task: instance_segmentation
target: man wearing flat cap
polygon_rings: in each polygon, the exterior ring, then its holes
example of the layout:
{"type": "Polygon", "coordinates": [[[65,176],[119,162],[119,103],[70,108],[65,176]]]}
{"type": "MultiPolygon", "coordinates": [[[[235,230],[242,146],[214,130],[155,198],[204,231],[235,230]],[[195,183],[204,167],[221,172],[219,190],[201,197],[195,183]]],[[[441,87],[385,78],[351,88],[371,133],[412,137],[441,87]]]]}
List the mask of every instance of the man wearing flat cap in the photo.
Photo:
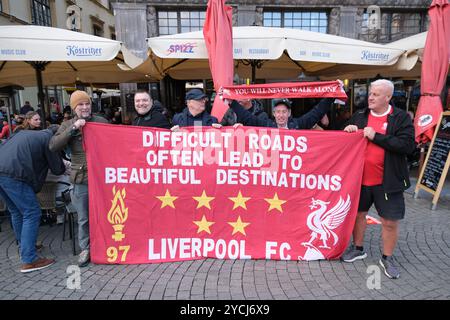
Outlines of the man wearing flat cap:
{"type": "Polygon", "coordinates": [[[206,126],[221,127],[217,119],[205,111],[205,105],[208,100],[207,96],[201,89],[195,88],[187,92],[186,97],[186,103],[187,107],[180,113],[176,114],[173,118],[173,125],[172,130],[178,127],[193,126],[206,126]]]}
{"type": "Polygon", "coordinates": [[[75,114],[74,118],[62,123],[56,134],[50,140],[49,147],[51,151],[55,151],[62,150],[68,147],[71,154],[71,174],[70,179],[74,186],[71,196],[72,203],[75,207],[78,214],[78,237],[81,250],[78,261],[78,265],[82,267],[86,266],[90,260],[89,222],[88,183],[86,155],[83,149],[83,135],[82,129],[86,122],[93,122],[108,123],[107,119],[91,114],[91,100],[89,96],[85,91],[78,90],[73,92],[70,98],[70,105],[75,114]]]}

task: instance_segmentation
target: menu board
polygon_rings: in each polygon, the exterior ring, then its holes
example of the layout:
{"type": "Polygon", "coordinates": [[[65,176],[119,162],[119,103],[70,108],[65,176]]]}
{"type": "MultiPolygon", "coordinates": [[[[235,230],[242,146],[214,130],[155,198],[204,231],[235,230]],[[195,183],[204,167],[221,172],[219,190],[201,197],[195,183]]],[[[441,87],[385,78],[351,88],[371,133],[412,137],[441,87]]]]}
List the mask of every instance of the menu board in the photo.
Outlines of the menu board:
{"type": "Polygon", "coordinates": [[[416,188],[416,194],[419,188],[421,188],[435,195],[435,199],[433,199],[434,206],[436,203],[445,180],[450,162],[450,112],[444,112],[442,115],[429,149],[428,153],[419,178],[419,182],[416,188]]]}

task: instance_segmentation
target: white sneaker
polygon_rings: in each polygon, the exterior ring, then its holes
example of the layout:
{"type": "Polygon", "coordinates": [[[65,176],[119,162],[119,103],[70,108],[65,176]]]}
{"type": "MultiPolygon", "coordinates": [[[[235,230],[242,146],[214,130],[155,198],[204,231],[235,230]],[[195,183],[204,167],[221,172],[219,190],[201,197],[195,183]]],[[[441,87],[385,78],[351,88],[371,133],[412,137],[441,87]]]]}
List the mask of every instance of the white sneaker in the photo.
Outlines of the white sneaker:
{"type": "Polygon", "coordinates": [[[64,215],[62,214],[58,215],[57,216],[56,223],[59,224],[63,224],[64,220],[64,215]]]}
{"type": "Polygon", "coordinates": [[[88,265],[90,261],[90,250],[86,249],[88,250],[83,250],[79,255],[78,262],[78,266],[80,267],[84,267],[88,265]]]}

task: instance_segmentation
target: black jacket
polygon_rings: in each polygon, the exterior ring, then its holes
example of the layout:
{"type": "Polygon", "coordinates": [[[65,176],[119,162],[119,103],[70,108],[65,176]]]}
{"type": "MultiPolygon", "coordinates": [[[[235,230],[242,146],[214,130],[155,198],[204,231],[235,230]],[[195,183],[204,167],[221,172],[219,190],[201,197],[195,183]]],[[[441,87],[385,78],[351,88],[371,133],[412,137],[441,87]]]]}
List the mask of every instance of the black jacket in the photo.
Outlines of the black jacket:
{"type": "MultiPolygon", "coordinates": [[[[414,127],[410,116],[402,110],[394,107],[392,114],[388,114],[386,134],[376,133],[372,142],[383,148],[385,151],[383,179],[383,186],[385,193],[402,192],[410,187],[409,172],[406,156],[414,151],[416,147],[414,137],[414,127]]],[[[368,118],[370,110],[368,108],[355,112],[348,123],[355,125],[360,129],[366,128],[368,122],[368,118]]]]}
{"type": "Polygon", "coordinates": [[[31,111],[34,111],[33,107],[30,105],[25,105],[21,107],[20,110],[20,114],[27,115],[25,114],[31,111]]]}
{"type": "Polygon", "coordinates": [[[210,126],[214,123],[218,123],[218,122],[217,118],[212,116],[208,113],[204,111],[200,114],[194,117],[189,111],[187,107],[180,113],[176,114],[173,118],[172,123],[173,121],[173,125],[178,125],[181,127],[189,126],[193,126],[199,124],[201,124],[201,126],[210,126]]]}
{"type": "Polygon", "coordinates": [[[159,109],[152,106],[152,108],[147,113],[143,115],[139,115],[139,114],[135,117],[132,123],[132,125],[136,126],[153,127],[163,128],[170,129],[170,124],[167,119],[161,112],[159,109]]]}
{"type": "MultiPolygon", "coordinates": [[[[263,107],[259,101],[255,100],[251,100],[252,105],[251,108],[247,109],[250,113],[260,118],[263,118],[267,120],[269,118],[267,114],[264,110],[263,107]]],[[[222,126],[231,126],[237,123],[237,116],[235,112],[234,112],[232,108],[229,108],[226,113],[225,113],[221,122],[222,126]]]]}
{"type": "MultiPolygon", "coordinates": [[[[288,129],[309,129],[313,127],[316,123],[320,121],[323,116],[328,112],[334,99],[335,98],[325,98],[320,101],[319,104],[314,107],[308,112],[302,116],[297,118],[289,117],[288,124],[288,129]]],[[[232,101],[230,106],[237,115],[237,122],[250,126],[271,127],[277,128],[277,125],[275,121],[269,118],[259,117],[254,115],[244,108],[236,101],[232,101]]]]}
{"type": "Polygon", "coordinates": [[[53,136],[53,132],[49,129],[45,130],[23,130],[11,136],[4,144],[0,145],[0,175],[9,177],[16,180],[22,181],[32,187],[35,193],[41,190],[46,178],[49,168],[54,175],[60,175],[64,173],[65,169],[61,156],[55,152],[51,152],[49,148],[49,139],[53,136]]]}

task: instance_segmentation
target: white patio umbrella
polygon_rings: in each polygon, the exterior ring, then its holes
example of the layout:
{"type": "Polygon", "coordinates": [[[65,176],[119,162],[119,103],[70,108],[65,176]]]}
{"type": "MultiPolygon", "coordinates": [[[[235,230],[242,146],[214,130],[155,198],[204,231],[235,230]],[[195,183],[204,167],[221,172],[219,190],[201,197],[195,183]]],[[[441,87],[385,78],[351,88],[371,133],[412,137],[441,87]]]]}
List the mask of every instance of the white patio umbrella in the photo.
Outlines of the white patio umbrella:
{"type": "Polygon", "coordinates": [[[399,49],[404,51],[404,53],[395,64],[384,66],[356,65],[339,65],[328,69],[321,74],[321,79],[327,80],[330,79],[334,79],[337,77],[344,79],[354,79],[373,78],[378,76],[385,77],[392,77],[408,79],[416,79],[420,78],[421,72],[421,62],[427,34],[427,32],[424,32],[386,44],[386,47],[399,49]]]}
{"type": "Polygon", "coordinates": [[[125,49],[119,41],[104,38],[57,28],[26,25],[28,26],[0,26],[0,83],[12,83],[23,86],[38,85],[38,99],[44,112],[44,100],[43,85],[56,85],[73,84],[78,82],[87,83],[104,83],[137,82],[146,79],[142,74],[123,70],[125,68],[119,68],[117,64],[124,64],[127,58],[133,64],[135,57],[125,49]]]}
{"type": "MultiPolygon", "coordinates": [[[[295,29],[260,27],[233,27],[233,44],[235,64],[235,71],[242,77],[266,79],[296,79],[302,72],[307,75],[320,75],[328,69],[337,65],[372,66],[377,67],[395,65],[400,58],[408,60],[413,57],[405,56],[407,50],[397,47],[393,47],[337,36],[295,29]]],[[[210,78],[206,47],[204,41],[202,31],[192,32],[156,37],[147,39],[149,50],[149,58],[133,70],[150,74],[161,78],[168,75],[176,79],[210,78]]]]}

